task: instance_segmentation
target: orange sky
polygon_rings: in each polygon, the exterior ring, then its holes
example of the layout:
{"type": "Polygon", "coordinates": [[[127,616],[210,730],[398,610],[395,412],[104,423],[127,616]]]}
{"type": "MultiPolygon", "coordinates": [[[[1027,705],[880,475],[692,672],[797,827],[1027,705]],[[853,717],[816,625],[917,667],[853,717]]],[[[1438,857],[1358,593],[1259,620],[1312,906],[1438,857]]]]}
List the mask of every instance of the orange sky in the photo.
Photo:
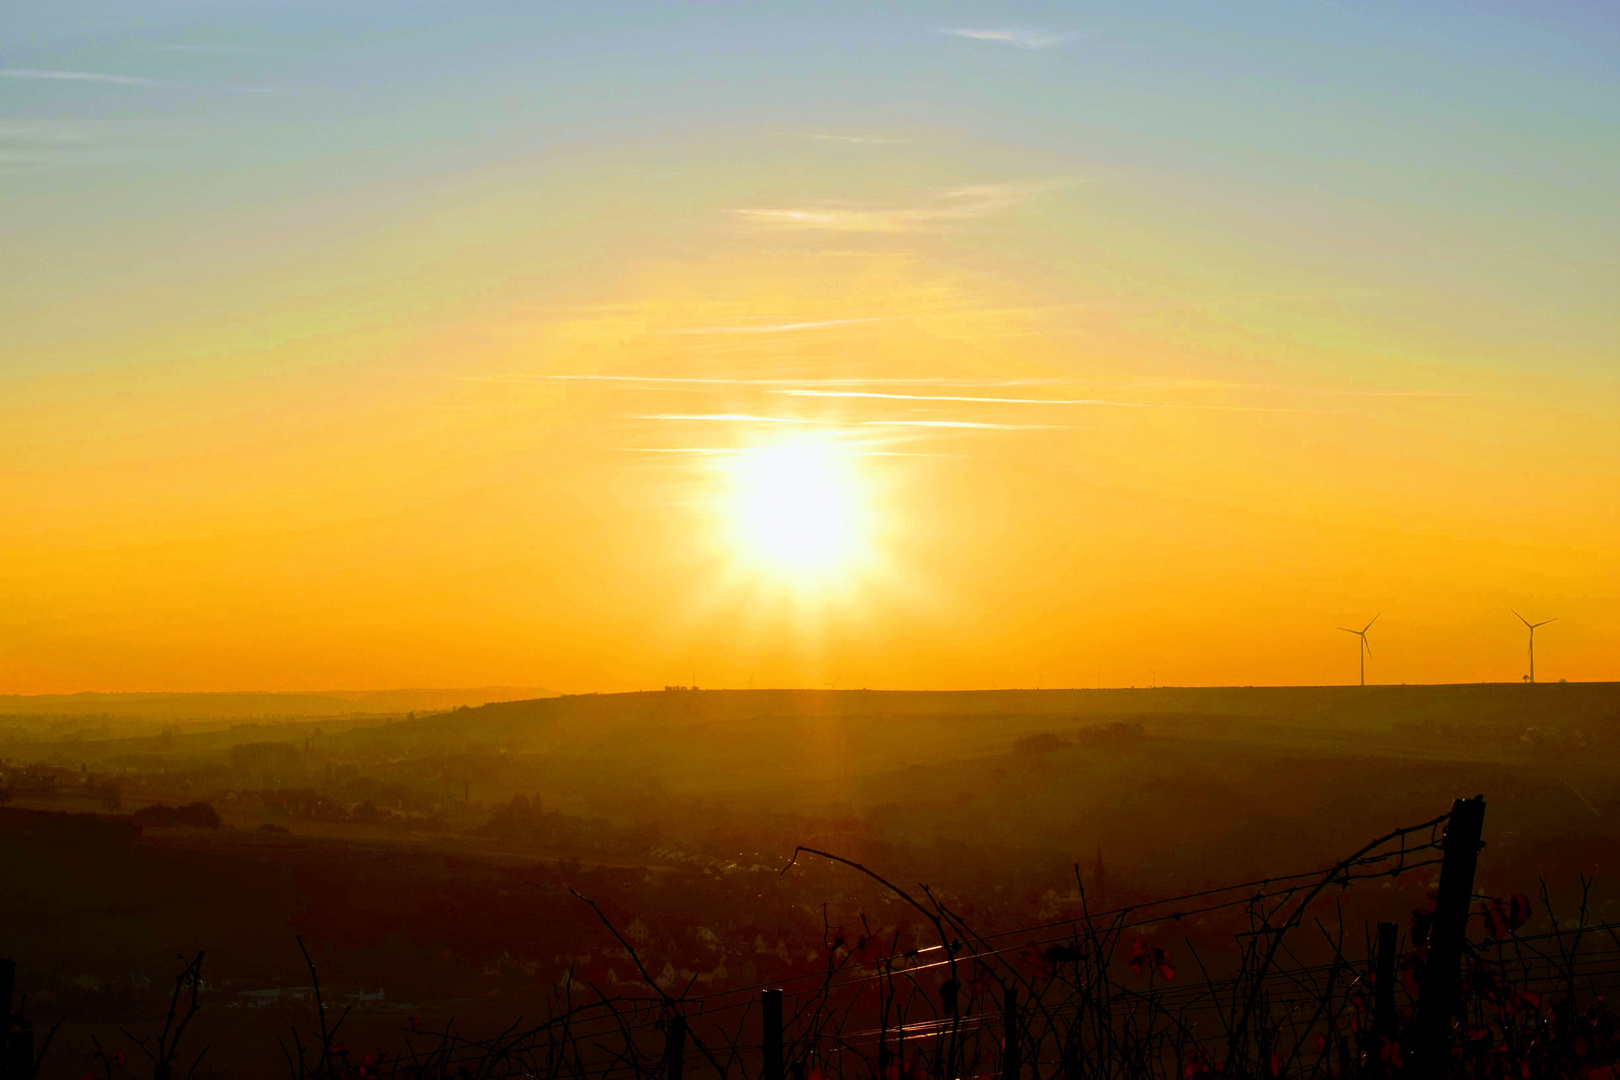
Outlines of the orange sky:
{"type": "Polygon", "coordinates": [[[1511,612],[1560,620],[1537,634],[1539,679],[1620,679],[1620,431],[1611,310],[1565,286],[1560,251],[1588,253],[1548,211],[1453,221],[1398,198],[1375,203],[1313,184],[1246,181],[901,118],[834,129],[766,119],[504,148],[438,168],[198,206],[160,198],[145,215],[73,216],[14,236],[9,344],[0,405],[0,693],[526,685],[573,691],[700,685],[939,687],[1353,682],[1356,642],[1337,630],[1373,618],[1370,682],[1516,680],[1525,672],[1524,631],[1511,612]],[[758,450],[787,444],[825,465],[849,518],[836,560],[783,564],[748,537],[738,481],[758,450]]]}

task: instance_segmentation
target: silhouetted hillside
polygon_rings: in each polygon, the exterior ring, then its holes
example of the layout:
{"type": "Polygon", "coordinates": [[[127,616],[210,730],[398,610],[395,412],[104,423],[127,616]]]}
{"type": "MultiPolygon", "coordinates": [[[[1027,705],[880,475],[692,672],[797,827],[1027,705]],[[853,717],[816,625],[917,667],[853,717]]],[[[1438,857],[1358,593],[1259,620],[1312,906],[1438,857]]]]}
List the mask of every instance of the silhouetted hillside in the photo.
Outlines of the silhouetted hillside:
{"type": "Polygon", "coordinates": [[[0,695],[0,716],[141,718],[163,720],[266,717],[314,717],[438,710],[519,699],[549,697],[553,692],[537,688],[490,687],[466,689],[409,689],[369,691],[190,693],[88,693],[32,695],[0,695]]]}

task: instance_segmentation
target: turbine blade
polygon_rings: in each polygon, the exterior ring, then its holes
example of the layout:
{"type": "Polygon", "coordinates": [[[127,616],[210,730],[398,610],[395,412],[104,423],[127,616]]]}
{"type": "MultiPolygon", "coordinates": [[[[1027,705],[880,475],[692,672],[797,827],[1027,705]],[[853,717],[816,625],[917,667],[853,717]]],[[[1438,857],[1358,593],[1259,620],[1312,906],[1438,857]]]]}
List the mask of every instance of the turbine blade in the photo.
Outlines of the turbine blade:
{"type": "Polygon", "coordinates": [[[1337,628],[1345,632],[1358,635],[1363,632],[1348,628],[1339,627],[1337,628]]]}
{"type": "Polygon", "coordinates": [[[1544,620],[1533,625],[1532,628],[1533,629],[1540,626],[1545,625],[1553,621],[1557,621],[1557,617],[1552,619],[1544,620]]]}
{"type": "Polygon", "coordinates": [[[1361,633],[1365,634],[1381,615],[1381,612],[1380,614],[1375,616],[1366,626],[1361,633]]]}
{"type": "Polygon", "coordinates": [[[1532,624],[1514,609],[1509,609],[1528,627],[1533,628],[1532,624]]]}
{"type": "Polygon", "coordinates": [[[1371,653],[1370,643],[1363,632],[1362,639],[1362,645],[1368,655],[1372,654],[1371,653]]]}

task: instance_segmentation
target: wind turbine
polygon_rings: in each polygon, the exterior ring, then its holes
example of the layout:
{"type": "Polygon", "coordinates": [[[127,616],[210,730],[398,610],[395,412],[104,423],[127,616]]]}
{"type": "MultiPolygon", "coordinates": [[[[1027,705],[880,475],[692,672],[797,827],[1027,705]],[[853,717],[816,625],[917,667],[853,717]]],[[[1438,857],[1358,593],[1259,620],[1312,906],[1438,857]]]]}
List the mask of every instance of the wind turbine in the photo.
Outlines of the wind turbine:
{"type": "Polygon", "coordinates": [[[1370,652],[1370,645],[1367,640],[1367,632],[1381,614],[1381,613],[1360,630],[1340,627],[1342,631],[1358,636],[1360,640],[1360,646],[1358,650],[1358,657],[1360,661],[1360,685],[1365,687],[1365,658],[1370,652]]]}
{"type": "Polygon", "coordinates": [[[1536,628],[1557,620],[1556,618],[1544,620],[1532,624],[1515,610],[1513,612],[1527,627],[1529,631],[1529,662],[1530,666],[1529,681],[1532,685],[1535,681],[1534,668],[1534,632],[1536,628]]]}

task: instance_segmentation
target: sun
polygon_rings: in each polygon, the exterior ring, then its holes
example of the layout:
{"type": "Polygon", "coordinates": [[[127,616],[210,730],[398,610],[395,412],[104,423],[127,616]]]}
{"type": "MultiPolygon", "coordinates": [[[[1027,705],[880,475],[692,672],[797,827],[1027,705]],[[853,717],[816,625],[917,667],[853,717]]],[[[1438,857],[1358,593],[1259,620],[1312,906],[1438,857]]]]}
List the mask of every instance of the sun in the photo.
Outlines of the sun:
{"type": "Polygon", "coordinates": [[[841,567],[851,555],[858,539],[858,513],[854,479],[832,447],[808,441],[775,444],[748,450],[736,467],[733,509],[740,538],[745,549],[755,560],[800,577],[823,574],[841,567]]]}

